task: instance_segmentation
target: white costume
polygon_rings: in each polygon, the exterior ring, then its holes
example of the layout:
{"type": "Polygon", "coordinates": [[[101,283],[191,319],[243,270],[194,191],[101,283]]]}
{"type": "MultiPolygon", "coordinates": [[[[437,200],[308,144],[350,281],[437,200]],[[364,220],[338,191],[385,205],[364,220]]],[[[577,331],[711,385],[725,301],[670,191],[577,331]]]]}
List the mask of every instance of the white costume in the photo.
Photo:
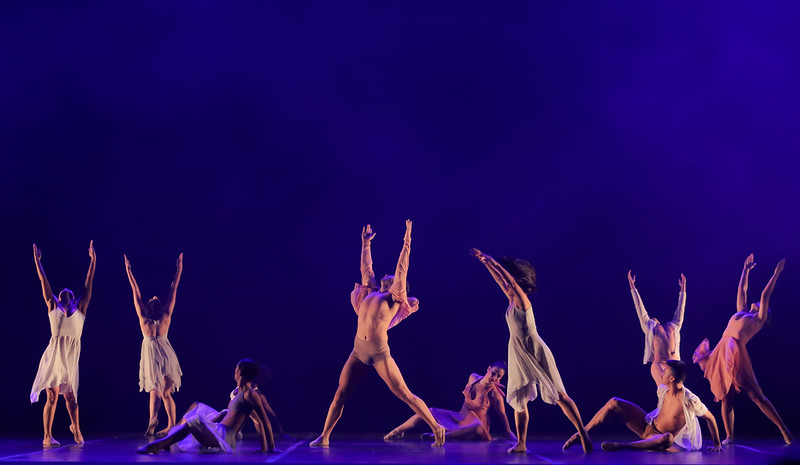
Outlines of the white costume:
{"type": "Polygon", "coordinates": [[[145,337],[142,342],[140,362],[139,381],[140,391],[150,392],[154,390],[158,392],[163,392],[165,387],[165,376],[173,381],[173,390],[178,391],[181,385],[181,380],[182,372],[175,352],[166,336],[145,337]]]}
{"type": "Polygon", "coordinates": [[[78,363],[81,349],[81,337],[85,319],[85,315],[76,309],[69,317],[59,306],[48,312],[51,330],[51,337],[48,345],[40,360],[38,370],[30,394],[31,404],[38,401],[42,389],[60,387],[60,393],[72,392],[77,400],[79,377],[78,363]]]}
{"type": "MultiPolygon", "coordinates": [[[[685,421],[685,425],[678,433],[674,435],[674,444],[686,450],[700,450],[702,447],[702,434],[697,416],[705,415],[708,409],[700,400],[700,399],[684,386],[683,410],[685,421]]],[[[646,423],[651,424],[659,414],[668,387],[662,384],[658,388],[657,392],[658,398],[658,404],[657,408],[645,416],[646,423]]]]}
{"type": "MultiPolygon", "coordinates": [[[[221,420],[225,411],[219,412],[204,403],[197,403],[196,407],[185,418],[187,425],[196,427],[202,424],[215,438],[218,444],[218,447],[208,448],[204,447],[192,434],[174,444],[174,447],[179,450],[185,452],[201,450],[207,451],[226,452],[231,452],[235,449],[236,441],[236,431],[230,430],[220,423],[214,420],[221,420]]],[[[170,435],[174,429],[182,427],[182,425],[177,425],[170,431],[170,435]]]]}
{"type": "Polygon", "coordinates": [[[546,344],[538,335],[532,309],[521,310],[511,304],[506,311],[506,320],[510,334],[508,349],[508,381],[506,401],[516,411],[523,411],[528,401],[536,400],[537,395],[537,385],[541,392],[542,400],[550,404],[555,404],[558,400],[558,392],[565,390],[552,353],[546,344]]]}
{"type": "MultiPolygon", "coordinates": [[[[644,364],[650,363],[654,360],[653,337],[653,332],[657,323],[649,317],[638,291],[632,288],[631,292],[637,314],[639,318],[640,325],[645,335],[644,364]]],[[[675,359],[680,361],[680,330],[682,326],[684,315],[686,299],[686,292],[679,292],[678,303],[673,320],[665,324],[674,326],[675,346],[675,359]]]]}

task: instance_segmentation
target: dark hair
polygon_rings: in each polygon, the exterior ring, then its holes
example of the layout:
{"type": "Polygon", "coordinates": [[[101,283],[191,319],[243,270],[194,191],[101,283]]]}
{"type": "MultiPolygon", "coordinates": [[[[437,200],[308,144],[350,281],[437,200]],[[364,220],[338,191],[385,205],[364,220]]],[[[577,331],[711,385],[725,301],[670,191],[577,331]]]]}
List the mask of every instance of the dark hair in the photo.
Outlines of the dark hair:
{"type": "Polygon", "coordinates": [[[499,264],[509,272],[516,282],[526,294],[531,294],[535,293],[537,288],[536,283],[536,274],[535,269],[531,263],[525,260],[508,257],[501,257],[498,261],[499,264]]]}
{"type": "Polygon", "coordinates": [[[503,371],[507,371],[507,366],[505,362],[501,361],[495,361],[489,366],[492,367],[496,367],[502,369],[503,371]]]}
{"type": "Polygon", "coordinates": [[[154,298],[147,302],[143,309],[143,316],[148,319],[156,321],[160,320],[164,313],[164,305],[158,298],[154,298]]]}
{"type": "Polygon", "coordinates": [[[259,366],[256,362],[251,359],[246,358],[241,360],[237,364],[238,369],[239,367],[241,377],[243,381],[247,382],[251,382],[257,378],[259,374],[259,366]]]}
{"type": "Polygon", "coordinates": [[[672,375],[676,381],[680,383],[684,382],[687,376],[687,370],[686,365],[683,361],[677,360],[668,360],[665,362],[671,371],[672,375]]]}

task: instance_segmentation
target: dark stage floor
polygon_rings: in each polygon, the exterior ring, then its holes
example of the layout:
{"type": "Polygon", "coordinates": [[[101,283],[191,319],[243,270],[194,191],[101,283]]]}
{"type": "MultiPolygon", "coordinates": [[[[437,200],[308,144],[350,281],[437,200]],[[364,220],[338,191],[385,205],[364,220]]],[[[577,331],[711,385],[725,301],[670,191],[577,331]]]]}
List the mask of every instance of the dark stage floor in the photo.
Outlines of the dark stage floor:
{"type": "Polygon", "coordinates": [[[419,440],[407,440],[385,443],[377,436],[336,436],[329,449],[308,448],[307,444],[310,437],[293,441],[279,441],[278,446],[282,453],[270,455],[255,452],[257,445],[255,438],[247,437],[233,454],[209,454],[170,452],[147,456],[137,455],[134,450],[146,442],[142,437],[135,435],[115,435],[88,441],[82,448],[69,443],[56,449],[42,450],[39,439],[3,438],[0,442],[0,462],[75,462],[98,463],[177,463],[194,462],[227,463],[380,464],[403,464],[407,465],[428,464],[602,464],[620,463],[629,464],[751,464],[800,463],[800,445],[785,446],[780,440],[742,440],[741,444],[729,446],[721,453],[701,452],[666,453],[646,452],[603,452],[599,450],[600,438],[595,438],[596,451],[586,457],[577,447],[565,452],[560,451],[561,439],[529,439],[529,453],[524,455],[511,455],[504,452],[510,444],[501,440],[489,443],[451,441],[443,448],[430,448],[429,443],[419,440]]]}

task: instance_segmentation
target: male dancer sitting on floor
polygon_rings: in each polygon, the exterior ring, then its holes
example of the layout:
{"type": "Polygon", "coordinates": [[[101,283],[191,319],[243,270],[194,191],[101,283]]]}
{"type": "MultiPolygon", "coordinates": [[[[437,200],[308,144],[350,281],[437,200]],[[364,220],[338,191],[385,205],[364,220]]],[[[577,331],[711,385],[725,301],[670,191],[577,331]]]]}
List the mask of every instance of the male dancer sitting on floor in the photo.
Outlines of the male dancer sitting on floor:
{"type": "MultiPolygon", "coordinates": [[[[662,382],[657,391],[658,399],[658,407],[648,414],[637,405],[616,397],[609,400],[604,407],[599,410],[585,428],[587,432],[608,419],[612,413],[618,414],[629,428],[641,438],[638,442],[603,442],[601,446],[603,450],[609,451],[625,449],[664,450],[676,451],[680,448],[688,450],[699,450],[702,446],[702,437],[697,416],[703,417],[706,421],[714,443],[710,451],[721,451],[722,447],[715,419],[698,397],[683,385],[687,372],[685,363],[678,360],[667,360],[662,382]]],[[[562,446],[566,450],[578,441],[579,437],[576,433],[562,446]]]]}

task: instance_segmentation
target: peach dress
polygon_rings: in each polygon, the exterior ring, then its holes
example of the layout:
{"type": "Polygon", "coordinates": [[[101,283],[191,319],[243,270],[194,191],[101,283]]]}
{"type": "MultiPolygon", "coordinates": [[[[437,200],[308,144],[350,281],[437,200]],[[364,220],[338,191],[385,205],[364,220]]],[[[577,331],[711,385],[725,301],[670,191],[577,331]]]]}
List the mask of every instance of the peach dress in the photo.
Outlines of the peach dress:
{"type": "Polygon", "coordinates": [[[438,423],[445,427],[448,432],[453,431],[469,426],[474,423],[476,417],[482,427],[480,438],[484,440],[491,440],[492,438],[489,432],[489,425],[487,413],[490,405],[490,395],[504,396],[502,389],[503,386],[499,384],[492,384],[490,388],[481,396],[472,393],[472,388],[484,377],[479,377],[473,382],[468,382],[463,391],[464,401],[461,411],[457,412],[449,410],[437,408],[430,408],[431,412],[438,423]]]}

